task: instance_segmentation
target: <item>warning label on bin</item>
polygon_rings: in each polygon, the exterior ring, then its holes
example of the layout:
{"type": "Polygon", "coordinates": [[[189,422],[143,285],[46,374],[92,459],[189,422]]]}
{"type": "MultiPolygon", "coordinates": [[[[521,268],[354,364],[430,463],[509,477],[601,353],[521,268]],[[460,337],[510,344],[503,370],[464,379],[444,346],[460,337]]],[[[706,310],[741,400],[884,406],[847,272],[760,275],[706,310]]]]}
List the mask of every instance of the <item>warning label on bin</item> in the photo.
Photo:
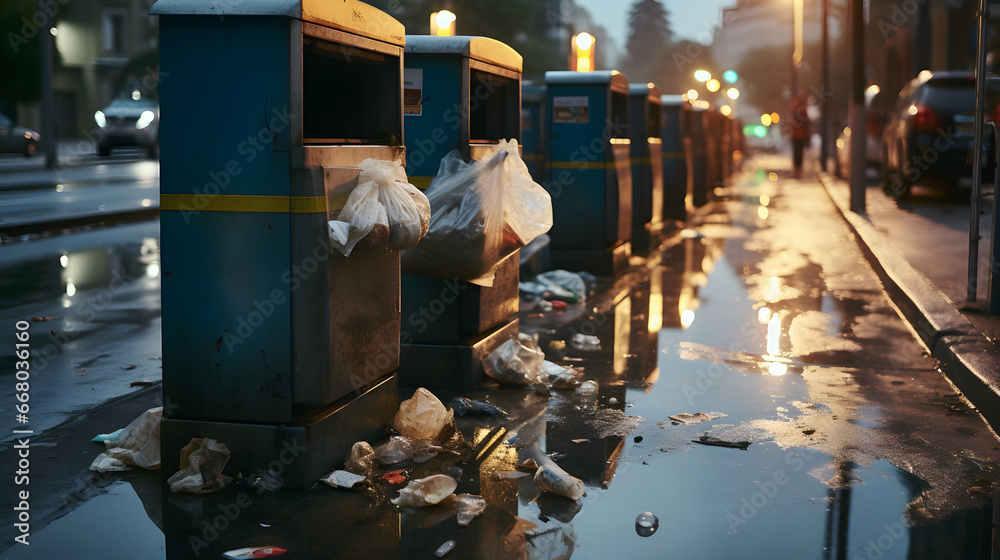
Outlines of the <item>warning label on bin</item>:
{"type": "Polygon", "coordinates": [[[403,99],[404,104],[403,111],[405,115],[414,115],[418,116],[422,115],[422,107],[421,103],[422,97],[422,69],[417,68],[415,69],[404,68],[403,77],[404,82],[403,99]]]}
{"type": "Polygon", "coordinates": [[[555,96],[553,99],[553,122],[558,123],[589,123],[589,97],[585,96],[555,96]]]}

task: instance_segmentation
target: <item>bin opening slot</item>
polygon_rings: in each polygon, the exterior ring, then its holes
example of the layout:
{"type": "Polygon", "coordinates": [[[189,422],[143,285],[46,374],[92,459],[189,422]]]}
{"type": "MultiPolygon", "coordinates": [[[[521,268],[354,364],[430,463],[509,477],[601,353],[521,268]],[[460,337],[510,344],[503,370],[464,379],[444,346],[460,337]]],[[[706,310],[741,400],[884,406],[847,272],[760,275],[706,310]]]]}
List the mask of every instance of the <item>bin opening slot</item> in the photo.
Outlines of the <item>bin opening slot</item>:
{"type": "Polygon", "coordinates": [[[496,142],[501,140],[520,137],[520,82],[516,80],[473,69],[470,74],[469,126],[470,142],[496,142]]]}
{"type": "Polygon", "coordinates": [[[303,36],[303,66],[302,70],[303,144],[364,144],[399,145],[402,138],[402,126],[400,110],[400,58],[312,37],[303,36]]]}

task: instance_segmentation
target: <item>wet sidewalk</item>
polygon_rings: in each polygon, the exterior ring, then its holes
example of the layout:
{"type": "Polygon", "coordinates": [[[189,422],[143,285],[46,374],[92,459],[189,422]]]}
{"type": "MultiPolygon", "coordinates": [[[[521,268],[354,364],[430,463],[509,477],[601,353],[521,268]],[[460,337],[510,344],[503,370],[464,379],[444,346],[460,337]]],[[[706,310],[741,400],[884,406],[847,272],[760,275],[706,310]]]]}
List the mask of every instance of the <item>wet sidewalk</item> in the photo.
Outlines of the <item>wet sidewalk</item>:
{"type": "Polygon", "coordinates": [[[981,206],[979,252],[976,302],[967,302],[969,258],[969,206],[952,206],[944,203],[931,192],[921,192],[902,204],[886,196],[877,186],[866,189],[866,212],[862,214],[851,212],[849,186],[846,181],[821,173],[817,177],[850,226],[862,251],[885,287],[887,293],[949,377],[979,410],[995,430],[1000,430],[1000,316],[990,316],[985,312],[990,262],[989,253],[992,222],[992,198],[987,196],[981,206]]]}

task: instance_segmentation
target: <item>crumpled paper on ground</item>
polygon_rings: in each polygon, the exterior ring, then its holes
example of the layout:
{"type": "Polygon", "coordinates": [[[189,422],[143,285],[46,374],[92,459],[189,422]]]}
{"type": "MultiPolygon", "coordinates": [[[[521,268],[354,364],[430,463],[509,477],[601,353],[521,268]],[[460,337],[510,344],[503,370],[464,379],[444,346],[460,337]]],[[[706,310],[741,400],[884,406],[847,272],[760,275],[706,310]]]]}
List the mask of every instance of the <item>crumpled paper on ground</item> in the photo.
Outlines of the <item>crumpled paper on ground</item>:
{"type": "Polygon", "coordinates": [[[223,486],[220,477],[230,457],[230,452],[225,444],[207,438],[193,438],[189,444],[180,450],[180,461],[181,469],[167,480],[172,492],[209,493],[220,490],[223,486]]]}
{"type": "Polygon", "coordinates": [[[148,410],[140,415],[127,426],[123,428],[115,439],[108,439],[104,441],[108,451],[98,456],[90,466],[90,471],[103,472],[111,472],[125,470],[132,465],[149,470],[156,470],[160,468],[160,424],[162,417],[162,407],[156,407],[148,410]],[[103,459],[108,458],[115,460],[110,462],[103,459]],[[119,468],[119,463],[126,468],[119,468]]]}

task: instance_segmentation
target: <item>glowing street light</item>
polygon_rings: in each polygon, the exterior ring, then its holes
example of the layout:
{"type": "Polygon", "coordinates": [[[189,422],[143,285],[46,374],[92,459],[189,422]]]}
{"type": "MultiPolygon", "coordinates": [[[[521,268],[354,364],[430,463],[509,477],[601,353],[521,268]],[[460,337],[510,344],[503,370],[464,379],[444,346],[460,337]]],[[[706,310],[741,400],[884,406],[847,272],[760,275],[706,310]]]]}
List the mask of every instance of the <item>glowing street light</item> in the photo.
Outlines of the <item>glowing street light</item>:
{"type": "Polygon", "coordinates": [[[687,91],[687,96],[689,100],[693,100],[698,98],[698,93],[695,89],[691,89],[687,91]]]}
{"type": "Polygon", "coordinates": [[[729,88],[726,93],[727,97],[732,100],[737,100],[740,94],[739,90],[736,88],[729,88]]]}
{"type": "Polygon", "coordinates": [[[592,35],[586,32],[582,32],[572,37],[572,43],[574,54],[575,65],[575,70],[581,72],[587,72],[595,70],[595,59],[594,55],[595,39],[592,35]]]}
{"type": "Polygon", "coordinates": [[[706,87],[709,92],[717,92],[721,88],[721,84],[718,80],[713,78],[706,82],[706,87]]]}
{"type": "Polygon", "coordinates": [[[699,82],[706,82],[712,78],[711,74],[705,70],[698,70],[694,72],[694,78],[699,82]]]}
{"type": "Polygon", "coordinates": [[[433,12],[430,17],[430,34],[436,36],[455,36],[455,29],[456,15],[448,10],[442,10],[437,12],[433,12]]]}
{"type": "Polygon", "coordinates": [[[723,78],[726,82],[731,84],[737,82],[738,78],[737,72],[733,70],[726,70],[723,74],[723,78]]]}
{"type": "Polygon", "coordinates": [[[721,105],[720,110],[721,114],[728,117],[732,114],[732,109],[730,105],[721,105]]]}
{"type": "Polygon", "coordinates": [[[770,126],[772,123],[771,115],[766,113],[765,113],[761,115],[760,120],[763,126],[770,126]]]}

